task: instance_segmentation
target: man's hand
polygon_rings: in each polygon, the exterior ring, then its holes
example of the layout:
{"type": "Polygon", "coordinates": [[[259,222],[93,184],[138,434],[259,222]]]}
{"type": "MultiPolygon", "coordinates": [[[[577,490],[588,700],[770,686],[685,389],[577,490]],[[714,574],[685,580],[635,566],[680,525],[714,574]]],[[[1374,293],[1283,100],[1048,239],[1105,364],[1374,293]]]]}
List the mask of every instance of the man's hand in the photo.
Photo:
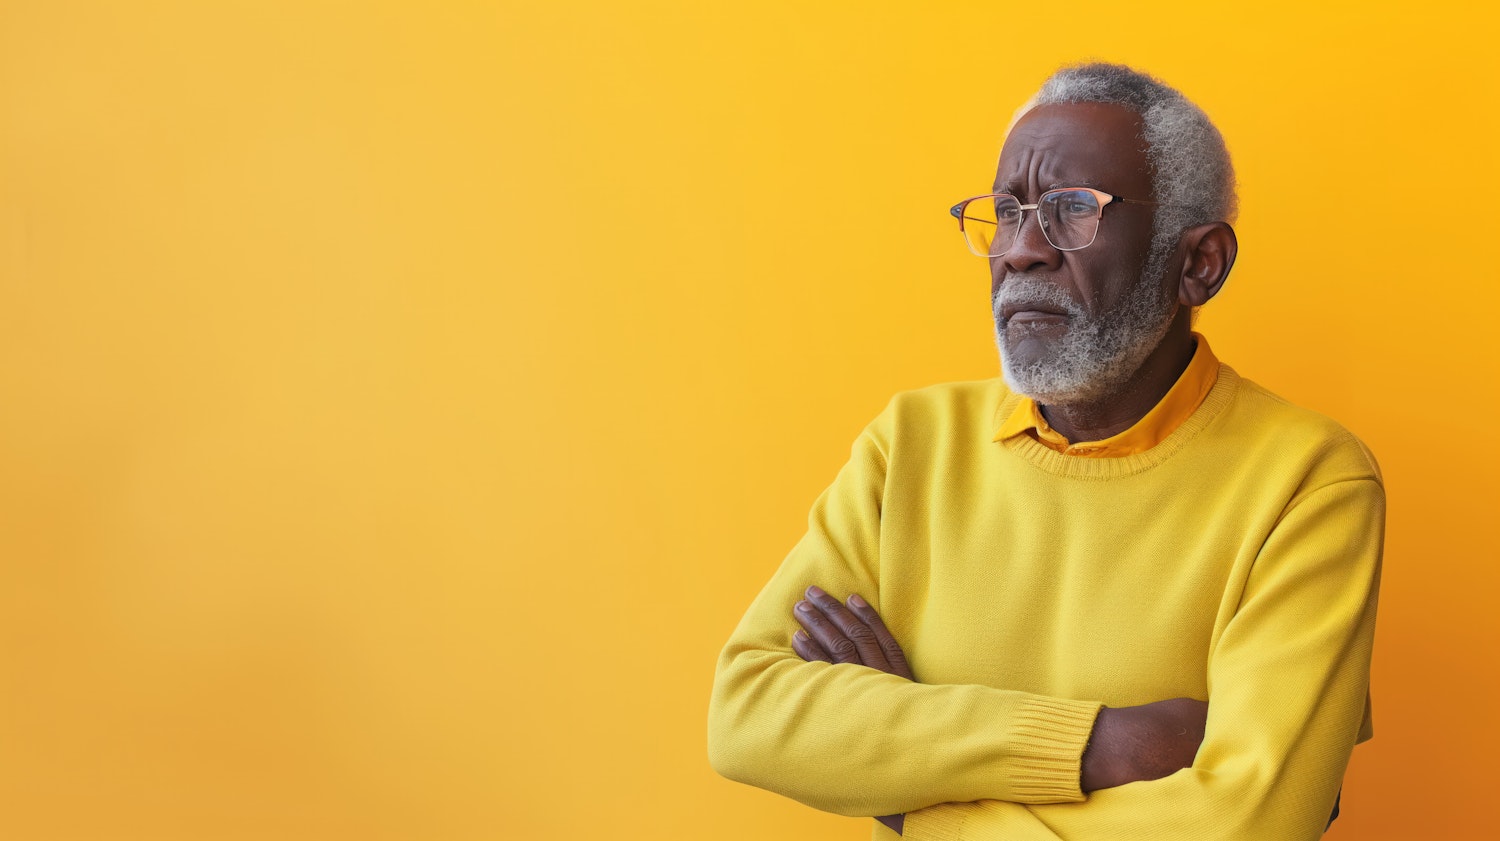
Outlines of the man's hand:
{"type": "MultiPolygon", "coordinates": [[[[1086,793],[1134,782],[1159,779],[1191,766],[1204,735],[1208,703],[1188,698],[1178,698],[1131,707],[1101,709],[1082,760],[1081,789],[1086,793]]],[[[851,595],[846,606],[814,585],[806,590],[806,598],[795,605],[793,614],[803,629],[793,634],[792,647],[804,660],[857,664],[915,681],[904,652],[873,608],[858,594],[851,595]]],[[[899,815],[879,819],[899,833],[899,815]]]]}
{"type": "Polygon", "coordinates": [[[1159,779],[1191,766],[1204,736],[1208,704],[1194,699],[1178,698],[1131,707],[1101,709],[1082,760],[1081,789],[1086,793],[1134,782],[1159,779]]]}
{"type": "Polygon", "coordinates": [[[850,663],[864,666],[911,680],[915,679],[901,647],[887,629],[877,612],[858,594],[850,595],[847,606],[815,586],[806,590],[806,598],[794,606],[794,615],[803,629],[793,634],[792,645],[797,654],[807,661],[818,660],[831,663],[850,663]]]}
{"type": "MultiPolygon", "coordinates": [[[[806,661],[859,664],[914,681],[914,677],[901,647],[890,633],[876,611],[859,594],[851,594],[847,606],[815,586],[809,586],[805,598],[794,606],[794,616],[804,629],[793,633],[793,649],[806,661]]],[[[904,831],[904,814],[876,816],[878,821],[899,835],[904,831]]]]}

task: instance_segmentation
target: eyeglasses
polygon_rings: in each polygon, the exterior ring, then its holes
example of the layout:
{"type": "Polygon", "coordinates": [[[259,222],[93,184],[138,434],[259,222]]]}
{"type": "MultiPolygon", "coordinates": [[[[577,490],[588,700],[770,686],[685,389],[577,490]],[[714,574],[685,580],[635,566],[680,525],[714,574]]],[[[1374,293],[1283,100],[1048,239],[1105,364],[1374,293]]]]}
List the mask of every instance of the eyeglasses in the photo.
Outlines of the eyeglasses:
{"type": "Polygon", "coordinates": [[[1089,247],[1096,237],[1103,208],[1113,202],[1155,206],[1159,203],[1125,198],[1093,189],[1080,187],[1055,189],[1042,193],[1036,204],[1024,205],[1015,196],[1008,194],[987,194],[966,199],[949,210],[956,218],[970,250],[978,256],[990,258],[1003,256],[1013,247],[1019,235],[1025,211],[1035,210],[1044,236],[1053,247],[1061,251],[1074,251],[1089,247]]]}

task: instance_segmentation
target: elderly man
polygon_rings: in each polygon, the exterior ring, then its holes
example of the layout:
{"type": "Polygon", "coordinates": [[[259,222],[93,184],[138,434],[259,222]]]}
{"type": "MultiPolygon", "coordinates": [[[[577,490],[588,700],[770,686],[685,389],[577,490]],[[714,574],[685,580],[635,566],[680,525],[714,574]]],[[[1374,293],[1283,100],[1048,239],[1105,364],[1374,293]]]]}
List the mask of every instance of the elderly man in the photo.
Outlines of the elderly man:
{"type": "Polygon", "coordinates": [[[1087,65],[1059,70],[1022,111],[1003,145],[993,192],[954,207],[966,241],[987,262],[1004,379],[938,386],[897,396],[855,442],[851,458],[811,511],[808,531],[748,611],[721,655],[710,710],[710,758],[722,774],[842,815],[881,816],[875,836],[927,839],[1310,840],[1327,828],[1353,746],[1371,734],[1367,693],[1382,542],[1384,495],[1376,463],[1356,437],[1322,416],[1292,406],[1218,362],[1205,339],[1191,330],[1192,313],[1218,293],[1236,258],[1234,175],[1222,139],[1202,111],[1162,83],[1121,66],[1087,65]]]}

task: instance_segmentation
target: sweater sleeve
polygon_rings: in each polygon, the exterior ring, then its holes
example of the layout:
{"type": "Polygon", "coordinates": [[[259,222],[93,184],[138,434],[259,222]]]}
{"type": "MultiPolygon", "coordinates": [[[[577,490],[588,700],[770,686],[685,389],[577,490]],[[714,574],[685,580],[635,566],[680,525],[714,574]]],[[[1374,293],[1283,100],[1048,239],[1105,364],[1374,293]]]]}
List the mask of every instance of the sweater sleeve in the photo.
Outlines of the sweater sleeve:
{"type": "Polygon", "coordinates": [[[977,685],[925,685],[857,665],[802,661],[789,644],[797,627],[791,609],[809,585],[816,584],[840,599],[857,592],[882,610],[879,571],[880,519],[886,469],[880,418],[855,443],[852,457],[812,509],[807,532],[750,607],[720,656],[709,713],[709,753],[714,767],[726,777],[783,794],[826,812],[866,816],[892,814],[950,801],[970,801],[989,796],[1024,803],[1080,801],[1080,760],[1100,705],[1095,702],[1051,698],[977,685]]]}
{"type": "Polygon", "coordinates": [[[1174,841],[1226,839],[1317,839],[1324,831],[1354,744],[1361,738],[1366,711],[1384,523],[1384,494],[1376,479],[1353,479],[1324,486],[1305,495],[1287,511],[1258,552],[1236,611],[1212,650],[1209,671],[1209,715],[1205,737],[1192,767],[1160,780],[1130,784],[1093,793],[1084,804],[1024,805],[992,799],[939,805],[907,814],[904,836],[915,841],[1001,838],[1005,841],[1174,841]]]}

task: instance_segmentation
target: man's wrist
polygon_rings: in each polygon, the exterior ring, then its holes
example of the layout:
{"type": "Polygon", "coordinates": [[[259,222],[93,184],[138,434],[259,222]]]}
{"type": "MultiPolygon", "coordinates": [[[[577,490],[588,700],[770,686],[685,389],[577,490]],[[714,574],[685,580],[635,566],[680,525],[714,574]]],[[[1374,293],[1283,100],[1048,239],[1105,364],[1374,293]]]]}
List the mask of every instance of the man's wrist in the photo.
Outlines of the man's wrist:
{"type": "Polygon", "coordinates": [[[1137,706],[1112,709],[1104,706],[1098,714],[1081,762],[1080,787],[1085,794],[1129,783],[1159,779],[1191,766],[1204,735],[1208,706],[1206,702],[1188,698],[1177,698],[1137,706]]]}
{"type": "Polygon", "coordinates": [[[1083,753],[1080,764],[1080,789],[1086,795],[1103,788],[1109,788],[1120,783],[1112,781],[1119,778],[1116,753],[1113,749],[1111,724],[1116,712],[1105,705],[1100,707],[1083,753]]]}

